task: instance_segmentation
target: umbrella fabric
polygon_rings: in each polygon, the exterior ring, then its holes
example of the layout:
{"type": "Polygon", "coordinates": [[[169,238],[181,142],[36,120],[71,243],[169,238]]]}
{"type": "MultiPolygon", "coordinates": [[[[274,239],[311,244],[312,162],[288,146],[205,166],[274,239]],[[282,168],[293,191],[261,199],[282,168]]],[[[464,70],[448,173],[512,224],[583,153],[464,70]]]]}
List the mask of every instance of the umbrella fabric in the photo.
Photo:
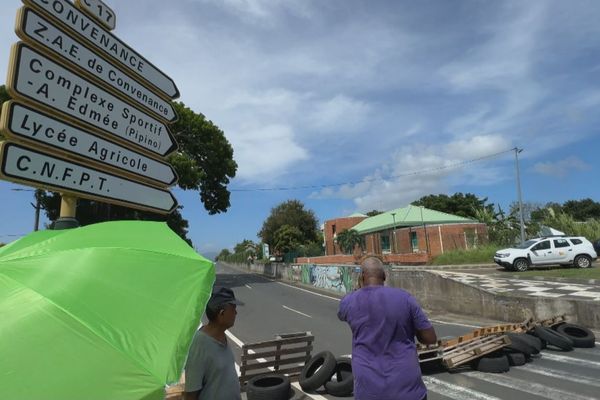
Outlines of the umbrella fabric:
{"type": "Polygon", "coordinates": [[[214,265],[198,254],[162,222],[120,221],[97,224],[70,230],[36,232],[0,249],[0,399],[76,399],[121,400],[138,399],[151,400],[164,398],[164,384],[178,381],[193,334],[199,323],[215,279],[214,265]]]}

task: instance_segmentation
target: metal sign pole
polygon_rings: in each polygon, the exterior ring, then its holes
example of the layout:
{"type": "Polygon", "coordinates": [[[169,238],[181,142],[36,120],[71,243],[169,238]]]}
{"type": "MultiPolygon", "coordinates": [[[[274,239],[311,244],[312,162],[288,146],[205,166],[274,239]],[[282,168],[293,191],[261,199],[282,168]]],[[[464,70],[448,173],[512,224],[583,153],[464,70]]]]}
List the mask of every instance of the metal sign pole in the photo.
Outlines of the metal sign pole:
{"type": "Polygon", "coordinates": [[[60,217],[56,220],[54,228],[56,230],[69,229],[79,227],[79,224],[76,218],[76,214],[77,198],[66,194],[61,194],[60,217]]]}

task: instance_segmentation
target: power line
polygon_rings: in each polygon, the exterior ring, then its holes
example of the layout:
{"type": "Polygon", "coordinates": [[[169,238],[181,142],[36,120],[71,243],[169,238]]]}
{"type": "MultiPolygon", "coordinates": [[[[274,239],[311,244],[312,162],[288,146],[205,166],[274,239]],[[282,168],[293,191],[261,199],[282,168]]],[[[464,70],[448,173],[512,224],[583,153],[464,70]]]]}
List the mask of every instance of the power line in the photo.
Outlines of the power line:
{"type": "Polygon", "coordinates": [[[230,189],[231,192],[245,192],[268,191],[286,191],[312,189],[321,189],[329,187],[337,187],[347,185],[355,185],[361,183],[367,183],[387,180],[391,180],[404,177],[421,175],[459,167],[481,161],[497,157],[504,154],[509,153],[514,151],[514,149],[508,149],[503,151],[468,160],[463,161],[438,167],[404,173],[402,174],[392,175],[386,178],[370,178],[356,181],[352,181],[337,183],[314,185],[283,187],[261,188],[235,189],[230,189]]]}

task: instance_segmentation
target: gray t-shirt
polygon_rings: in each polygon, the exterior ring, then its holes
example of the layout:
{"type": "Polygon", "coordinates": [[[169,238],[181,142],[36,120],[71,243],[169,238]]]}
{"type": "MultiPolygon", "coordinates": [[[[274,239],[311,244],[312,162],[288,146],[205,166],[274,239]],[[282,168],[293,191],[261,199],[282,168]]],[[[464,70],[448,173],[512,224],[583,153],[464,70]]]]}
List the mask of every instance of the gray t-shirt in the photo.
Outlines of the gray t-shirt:
{"type": "Polygon", "coordinates": [[[200,390],[199,400],[241,400],[240,388],[238,376],[235,369],[235,361],[233,353],[230,347],[207,335],[202,330],[198,330],[195,334],[190,349],[185,369],[185,392],[194,392],[200,390]]]}

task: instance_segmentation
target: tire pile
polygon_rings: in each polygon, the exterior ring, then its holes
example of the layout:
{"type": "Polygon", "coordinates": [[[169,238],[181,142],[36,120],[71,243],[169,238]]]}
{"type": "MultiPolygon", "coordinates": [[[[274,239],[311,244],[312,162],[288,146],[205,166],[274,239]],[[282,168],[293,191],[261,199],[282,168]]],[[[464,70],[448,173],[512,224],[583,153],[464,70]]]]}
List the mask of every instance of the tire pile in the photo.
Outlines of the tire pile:
{"type": "Polygon", "coordinates": [[[580,325],[563,323],[552,328],[545,327],[540,325],[536,326],[530,331],[526,333],[506,333],[512,342],[501,350],[484,356],[476,360],[471,364],[472,368],[482,372],[501,373],[509,371],[511,366],[520,366],[525,364],[534,358],[540,356],[540,352],[544,349],[549,348],[557,349],[563,351],[572,351],[574,347],[587,348],[595,347],[595,334],[590,330],[580,325]]]}
{"type": "MultiPolygon", "coordinates": [[[[323,351],[313,356],[305,365],[299,377],[299,383],[303,391],[308,392],[314,392],[321,388],[327,393],[333,396],[342,397],[351,396],[353,392],[353,379],[351,361],[350,357],[335,357],[330,351],[323,351]]],[[[247,396],[248,400],[287,400],[291,398],[294,392],[291,388],[289,377],[282,375],[273,373],[259,376],[249,380],[246,387],[247,396]]]]}

